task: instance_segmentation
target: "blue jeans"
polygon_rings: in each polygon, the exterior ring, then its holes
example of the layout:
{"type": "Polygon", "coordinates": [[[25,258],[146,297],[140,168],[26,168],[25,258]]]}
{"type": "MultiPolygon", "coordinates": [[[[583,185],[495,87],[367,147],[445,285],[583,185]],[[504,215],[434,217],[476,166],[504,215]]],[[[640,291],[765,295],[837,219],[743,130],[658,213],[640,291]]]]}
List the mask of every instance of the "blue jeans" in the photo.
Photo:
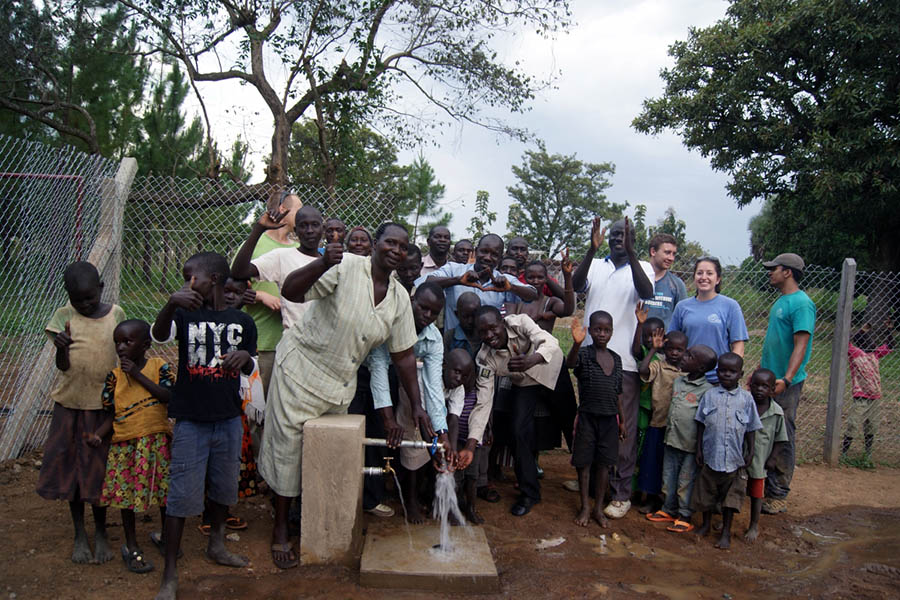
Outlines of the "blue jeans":
{"type": "Polygon", "coordinates": [[[663,510],[670,515],[679,517],[683,520],[689,521],[693,513],[691,506],[691,500],[697,468],[695,454],[691,452],[687,452],[665,444],[663,460],[662,489],[665,499],[663,510]]]}

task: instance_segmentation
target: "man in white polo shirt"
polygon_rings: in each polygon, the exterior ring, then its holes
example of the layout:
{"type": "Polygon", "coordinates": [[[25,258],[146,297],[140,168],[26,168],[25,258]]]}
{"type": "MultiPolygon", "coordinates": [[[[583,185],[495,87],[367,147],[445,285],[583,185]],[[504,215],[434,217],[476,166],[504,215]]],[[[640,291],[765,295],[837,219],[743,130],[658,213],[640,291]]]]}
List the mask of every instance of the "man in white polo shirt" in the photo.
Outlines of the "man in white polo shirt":
{"type": "MultiPolygon", "coordinates": [[[[609,232],[609,256],[595,260],[594,255],[603,242],[605,231],[600,228],[601,218],[595,218],[592,225],[590,249],[573,275],[573,287],[580,292],[586,292],[584,319],[586,329],[591,314],[599,309],[607,312],[613,316],[613,334],[608,346],[621,357],[623,372],[622,408],[625,416],[626,439],[619,442],[619,454],[616,468],[610,479],[612,501],[603,512],[610,518],[622,518],[630,508],[631,482],[636,463],[638,402],[640,387],[637,362],[630,351],[637,323],[635,309],[639,300],[654,298],[653,268],[648,262],[640,261],[634,248],[634,229],[627,218],[613,223],[609,232]]],[[[584,343],[592,343],[589,336],[584,343]]]]}

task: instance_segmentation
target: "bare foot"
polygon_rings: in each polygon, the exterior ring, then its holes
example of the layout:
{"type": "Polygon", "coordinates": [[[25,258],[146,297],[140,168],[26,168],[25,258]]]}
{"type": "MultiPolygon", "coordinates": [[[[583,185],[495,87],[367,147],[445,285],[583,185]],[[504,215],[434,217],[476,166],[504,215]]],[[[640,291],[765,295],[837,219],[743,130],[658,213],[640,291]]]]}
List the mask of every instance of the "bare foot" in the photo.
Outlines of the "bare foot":
{"type": "Polygon", "coordinates": [[[758,527],[754,525],[754,526],[749,527],[742,537],[745,542],[751,543],[757,539],[759,534],[758,527]]]}
{"type": "Polygon", "coordinates": [[[426,519],[417,500],[408,504],[407,509],[408,513],[407,518],[407,522],[411,524],[420,524],[424,523],[426,519]]]}
{"type": "Polygon", "coordinates": [[[592,516],[594,520],[598,523],[601,528],[608,528],[609,524],[608,519],[603,512],[602,509],[597,510],[595,509],[592,516]]]}
{"type": "Polygon", "coordinates": [[[155,600],[176,600],[177,586],[177,578],[170,579],[164,579],[156,596],[155,595],[155,600]]]}
{"type": "Polygon", "coordinates": [[[695,530],[697,535],[701,537],[704,537],[708,535],[710,530],[710,526],[708,522],[697,529],[695,530]]]}
{"type": "Polygon", "coordinates": [[[719,540],[716,542],[715,547],[721,549],[730,549],[730,534],[723,533],[719,540]]]}
{"type": "Polygon", "coordinates": [[[77,534],[76,535],[71,559],[74,563],[83,564],[89,563],[94,559],[85,533],[77,534]]]}
{"type": "Polygon", "coordinates": [[[95,551],[93,557],[92,562],[96,564],[102,564],[111,560],[114,556],[109,547],[106,535],[99,532],[95,534],[95,551]]]}
{"type": "Polygon", "coordinates": [[[233,567],[244,567],[249,565],[250,561],[248,557],[236,554],[229,551],[223,546],[221,547],[208,547],[206,553],[208,558],[221,565],[233,567]]]}
{"type": "Polygon", "coordinates": [[[473,505],[470,505],[465,512],[465,516],[470,523],[474,525],[480,525],[484,523],[484,518],[477,511],[473,505]]]}
{"type": "Polygon", "coordinates": [[[574,521],[576,524],[582,527],[586,527],[590,521],[590,510],[588,506],[583,506],[576,517],[574,521]]]}

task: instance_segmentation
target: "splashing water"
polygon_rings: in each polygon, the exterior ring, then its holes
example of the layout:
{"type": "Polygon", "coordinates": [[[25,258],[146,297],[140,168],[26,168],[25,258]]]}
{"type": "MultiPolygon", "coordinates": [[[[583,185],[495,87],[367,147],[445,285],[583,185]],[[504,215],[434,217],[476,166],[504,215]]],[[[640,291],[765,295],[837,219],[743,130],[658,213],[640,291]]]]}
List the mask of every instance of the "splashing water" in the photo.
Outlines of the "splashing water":
{"type": "Polygon", "coordinates": [[[450,537],[450,524],[449,519],[450,513],[462,525],[467,524],[458,506],[455,480],[452,472],[445,471],[438,473],[436,478],[434,503],[433,508],[433,518],[440,521],[440,537],[439,550],[443,552],[452,552],[453,546],[450,537]]]}
{"type": "Polygon", "coordinates": [[[413,551],[413,544],[409,524],[407,511],[401,486],[396,472],[392,473],[400,500],[404,516],[404,526],[408,537],[409,545],[409,549],[413,551]]]}

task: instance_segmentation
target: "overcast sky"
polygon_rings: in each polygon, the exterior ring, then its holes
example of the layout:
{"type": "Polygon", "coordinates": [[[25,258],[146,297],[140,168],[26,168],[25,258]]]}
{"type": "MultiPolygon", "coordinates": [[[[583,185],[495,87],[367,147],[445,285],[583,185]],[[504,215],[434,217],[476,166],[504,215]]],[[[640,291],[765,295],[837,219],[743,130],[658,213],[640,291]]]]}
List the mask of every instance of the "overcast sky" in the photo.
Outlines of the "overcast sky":
{"type": "MultiPolygon", "coordinates": [[[[645,98],[657,96],[663,91],[659,71],[672,63],[666,50],[673,41],[686,38],[689,26],[706,26],[723,17],[728,4],[723,0],[648,0],[642,1],[572,0],[575,23],[570,32],[550,42],[531,34],[522,34],[501,43],[501,57],[508,61],[518,60],[529,73],[542,78],[559,71],[554,88],[539,94],[528,113],[509,116],[509,124],[526,127],[545,142],[550,153],[573,154],[586,162],[613,162],[617,168],[607,195],[612,202],[629,202],[629,216],[635,204],[648,205],[648,222],[655,223],[670,205],[687,224],[687,236],[729,263],[738,263],[749,254],[748,220],[759,211],[759,204],[739,210],[725,192],[726,176],[711,169],[707,161],[681,144],[680,138],[669,132],[656,138],[635,132],[630,125],[645,98]]],[[[455,215],[451,227],[455,238],[464,237],[478,189],[490,192],[491,208],[499,214],[495,229],[504,233],[508,203],[507,186],[516,184],[510,166],[521,163],[523,152],[533,146],[506,139],[472,125],[449,127],[435,139],[439,145],[421,149],[446,188],[445,207],[455,215]]],[[[255,93],[246,88],[236,92],[253,102],[253,106],[229,107],[237,96],[218,92],[210,103],[212,121],[226,124],[232,135],[218,136],[220,145],[227,145],[239,131],[250,142],[258,179],[262,179],[262,157],[270,151],[271,120],[255,93]]],[[[401,163],[411,162],[419,149],[401,151],[401,163]]]]}

